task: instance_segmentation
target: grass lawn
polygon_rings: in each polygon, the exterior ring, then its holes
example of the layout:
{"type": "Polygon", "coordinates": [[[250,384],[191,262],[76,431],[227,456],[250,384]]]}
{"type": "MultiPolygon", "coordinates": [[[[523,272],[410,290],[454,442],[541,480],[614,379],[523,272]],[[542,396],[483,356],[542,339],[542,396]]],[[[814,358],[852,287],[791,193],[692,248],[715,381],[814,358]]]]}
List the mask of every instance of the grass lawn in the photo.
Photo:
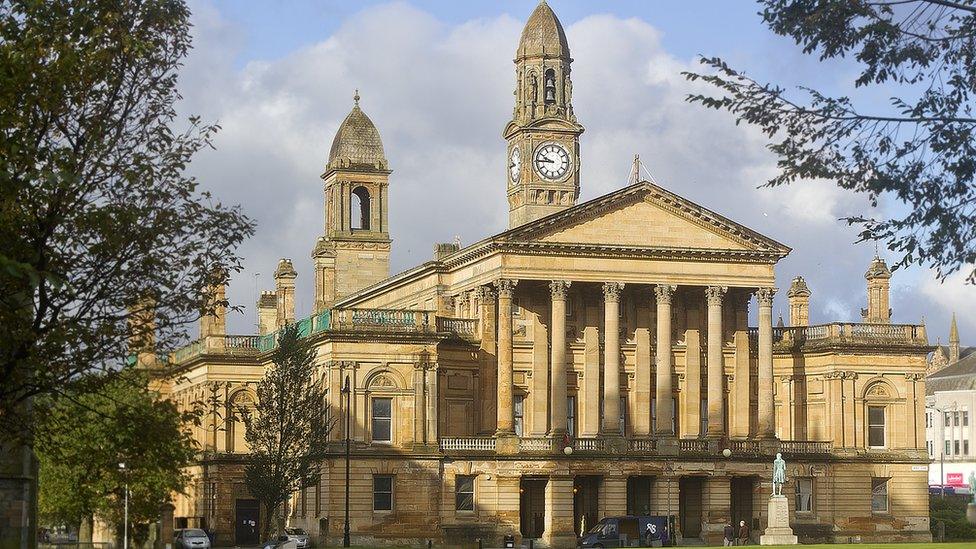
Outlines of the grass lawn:
{"type": "MultiPolygon", "coordinates": [[[[875,544],[871,543],[857,544],[823,544],[801,545],[802,549],[839,549],[843,547],[848,547],[860,549],[973,549],[976,545],[971,541],[969,542],[925,543],[899,543],[875,544]]],[[[426,549],[425,545],[415,546],[386,546],[382,547],[362,546],[355,546],[351,549],[426,549]]],[[[467,549],[476,548],[476,544],[450,546],[438,544],[434,544],[435,548],[467,549]]],[[[757,549],[770,547],[795,548],[798,546],[783,545],[779,546],[768,546],[750,545],[757,549]]],[[[486,544],[485,549],[490,549],[486,544]]]]}

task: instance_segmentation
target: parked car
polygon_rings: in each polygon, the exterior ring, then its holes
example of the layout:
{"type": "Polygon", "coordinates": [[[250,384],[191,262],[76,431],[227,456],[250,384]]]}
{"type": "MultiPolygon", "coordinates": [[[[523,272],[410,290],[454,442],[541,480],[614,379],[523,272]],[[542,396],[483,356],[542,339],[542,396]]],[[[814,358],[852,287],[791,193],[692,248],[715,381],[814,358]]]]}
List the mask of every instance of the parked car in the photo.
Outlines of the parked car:
{"type": "Polygon", "coordinates": [[[949,495],[955,494],[958,492],[954,486],[948,485],[940,486],[942,485],[929,485],[929,491],[930,495],[941,495],[944,489],[944,494],[949,495]]]}
{"type": "Polygon", "coordinates": [[[658,547],[671,545],[671,538],[668,526],[668,517],[662,516],[622,516],[620,517],[606,517],[600,521],[578,539],[578,546],[587,549],[595,549],[628,547],[634,544],[658,547]]]}
{"type": "Polygon", "coordinates": [[[284,533],[271,537],[273,538],[262,545],[262,549],[297,549],[297,541],[284,533]]]}
{"type": "Polygon", "coordinates": [[[193,528],[187,528],[185,529],[179,529],[174,532],[174,544],[173,549],[210,549],[211,545],[210,540],[206,532],[201,529],[193,528]]]}
{"type": "Polygon", "coordinates": [[[296,541],[298,549],[305,549],[309,547],[309,537],[306,531],[301,528],[289,527],[291,528],[285,528],[285,535],[291,540],[296,541]]]}

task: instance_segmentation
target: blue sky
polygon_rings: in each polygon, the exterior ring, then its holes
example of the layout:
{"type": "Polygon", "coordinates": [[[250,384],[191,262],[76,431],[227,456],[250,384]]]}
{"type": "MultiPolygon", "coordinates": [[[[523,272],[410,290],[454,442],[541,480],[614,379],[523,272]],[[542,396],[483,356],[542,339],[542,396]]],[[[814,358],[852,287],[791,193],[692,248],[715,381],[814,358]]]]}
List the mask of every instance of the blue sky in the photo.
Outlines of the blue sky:
{"type": "MultiPolygon", "coordinates": [[[[298,315],[308,315],[311,307],[310,251],[322,229],[321,171],[334,133],[351,106],[352,89],[361,88],[363,108],[379,127],[394,174],[391,179],[392,272],[397,272],[429,259],[432,244],[459,235],[466,244],[506,228],[507,208],[504,196],[504,143],[499,135],[510,114],[514,72],[511,61],[522,25],[537,1],[283,1],[193,0],[195,48],[181,77],[182,112],[221,123],[215,150],[203,152],[190,169],[224,202],[238,202],[259,223],[257,235],[242,247],[248,269],[231,283],[229,298],[247,309],[229,320],[230,329],[243,334],[254,330],[253,302],[258,290],[273,287],[272,272],[278,257],[292,257],[298,270],[298,315]]],[[[863,274],[875,248],[853,244],[857,234],[836,218],[866,209],[865,201],[826,182],[805,182],[786,189],[756,189],[775,169],[775,159],[765,149],[765,139],[754,130],[736,125],[726,113],[710,112],[683,100],[694,89],[679,72],[697,68],[696,55],[718,56],[760,80],[772,80],[785,86],[808,85],[829,93],[851,95],[872,110],[886,110],[887,90],[850,88],[858,67],[850,59],[824,63],[803,54],[791,40],[776,36],[762,24],[756,3],[743,0],[618,1],[550,0],[567,32],[573,57],[575,111],[587,130],[581,141],[583,201],[623,186],[633,154],[639,152],[656,180],[669,189],[793,247],[795,251],[777,266],[777,310],[785,312],[785,292],[793,275],[803,274],[812,288],[812,321],[857,320],[865,299],[863,274]]],[[[896,273],[891,296],[896,322],[919,322],[924,315],[933,340],[946,338],[949,315],[958,307],[964,342],[976,332],[976,312],[962,310],[961,303],[976,303],[976,292],[956,278],[943,287],[923,268],[896,273]]]]}

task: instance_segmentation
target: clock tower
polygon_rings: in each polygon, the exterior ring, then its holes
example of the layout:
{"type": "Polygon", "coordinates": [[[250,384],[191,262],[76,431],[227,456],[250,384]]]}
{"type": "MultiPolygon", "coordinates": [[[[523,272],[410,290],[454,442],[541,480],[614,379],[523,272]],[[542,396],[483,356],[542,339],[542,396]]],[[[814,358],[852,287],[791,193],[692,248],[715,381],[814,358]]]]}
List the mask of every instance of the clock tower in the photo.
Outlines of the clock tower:
{"type": "Polygon", "coordinates": [[[583,131],[576,119],[572,106],[571,57],[564,30],[551,8],[542,0],[530,16],[523,31],[515,58],[516,72],[515,105],[512,119],[505,128],[503,135],[508,144],[506,168],[507,194],[510,210],[510,229],[575,205],[579,194],[579,137],[583,131]]]}

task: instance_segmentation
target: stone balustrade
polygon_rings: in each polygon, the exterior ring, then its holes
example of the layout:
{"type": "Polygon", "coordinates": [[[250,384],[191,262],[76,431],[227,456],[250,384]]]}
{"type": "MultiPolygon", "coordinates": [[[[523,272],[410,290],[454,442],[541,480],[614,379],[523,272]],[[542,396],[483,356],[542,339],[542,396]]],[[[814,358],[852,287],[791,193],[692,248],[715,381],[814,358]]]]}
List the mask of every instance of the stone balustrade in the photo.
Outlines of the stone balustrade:
{"type": "MultiPolygon", "coordinates": [[[[831,323],[810,326],[774,327],[772,332],[774,349],[791,349],[808,345],[870,345],[875,344],[917,346],[929,345],[924,325],[860,323],[831,323]]],[[[758,328],[750,327],[748,332],[753,349],[758,340],[758,328]]]]}
{"type": "Polygon", "coordinates": [[[438,316],[436,319],[436,328],[438,332],[447,332],[455,334],[466,339],[473,339],[477,337],[478,319],[456,318],[438,316]]]}
{"type": "Polygon", "coordinates": [[[492,437],[449,437],[440,439],[440,447],[443,452],[460,451],[491,452],[495,452],[495,439],[492,437]]]}
{"type": "MultiPolygon", "coordinates": [[[[829,456],[833,450],[832,443],[828,441],[813,441],[785,440],[771,444],[756,440],[735,440],[729,441],[719,449],[708,439],[677,439],[678,456],[693,456],[697,459],[703,456],[713,454],[714,459],[721,459],[721,449],[728,448],[732,453],[729,459],[744,458],[773,458],[778,451],[792,457],[829,456]]],[[[572,439],[573,454],[612,453],[624,452],[637,455],[675,455],[659,447],[659,440],[655,438],[628,438],[625,450],[614,446],[611,440],[603,437],[572,439]]],[[[486,452],[495,452],[495,437],[445,437],[440,439],[440,450],[445,453],[486,452]]],[[[559,441],[551,437],[519,437],[518,442],[518,454],[562,454],[563,448],[559,441]]]]}

